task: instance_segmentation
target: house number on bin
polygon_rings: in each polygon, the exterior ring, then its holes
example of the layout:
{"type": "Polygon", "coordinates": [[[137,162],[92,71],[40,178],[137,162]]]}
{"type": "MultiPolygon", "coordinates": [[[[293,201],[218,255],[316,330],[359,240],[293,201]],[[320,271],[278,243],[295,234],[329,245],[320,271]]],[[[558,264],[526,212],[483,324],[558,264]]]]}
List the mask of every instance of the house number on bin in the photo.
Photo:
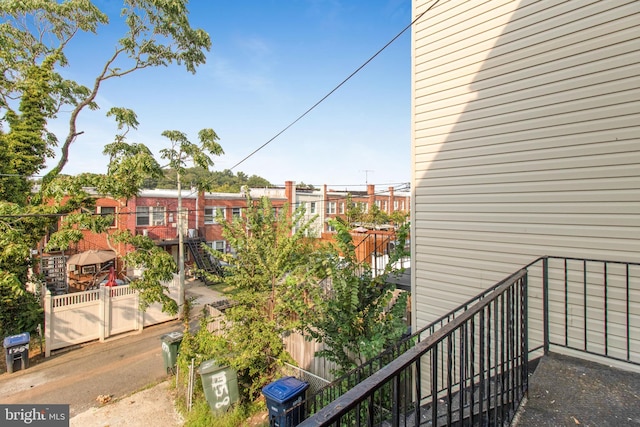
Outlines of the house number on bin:
{"type": "Polygon", "coordinates": [[[27,350],[27,346],[26,345],[22,345],[22,346],[10,348],[8,350],[8,354],[14,354],[23,352],[27,350]]]}
{"type": "Polygon", "coordinates": [[[212,387],[215,394],[217,398],[222,398],[220,397],[225,396],[223,400],[215,404],[216,409],[229,405],[230,401],[229,391],[227,385],[226,372],[221,372],[212,376],[212,387]]]}
{"type": "Polygon", "coordinates": [[[162,349],[165,353],[169,353],[170,351],[170,349],[167,343],[163,342],[162,345],[162,349]]]}

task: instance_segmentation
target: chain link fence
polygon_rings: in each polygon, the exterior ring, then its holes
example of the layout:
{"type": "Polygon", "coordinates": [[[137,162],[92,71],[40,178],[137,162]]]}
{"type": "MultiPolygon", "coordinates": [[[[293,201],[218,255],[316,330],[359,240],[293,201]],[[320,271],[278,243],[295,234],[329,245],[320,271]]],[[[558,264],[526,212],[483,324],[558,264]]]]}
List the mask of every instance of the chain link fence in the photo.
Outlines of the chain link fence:
{"type": "Polygon", "coordinates": [[[281,377],[289,376],[293,376],[302,381],[309,383],[309,387],[306,392],[307,396],[314,394],[331,382],[303,369],[290,364],[285,362],[280,371],[281,377]]]}

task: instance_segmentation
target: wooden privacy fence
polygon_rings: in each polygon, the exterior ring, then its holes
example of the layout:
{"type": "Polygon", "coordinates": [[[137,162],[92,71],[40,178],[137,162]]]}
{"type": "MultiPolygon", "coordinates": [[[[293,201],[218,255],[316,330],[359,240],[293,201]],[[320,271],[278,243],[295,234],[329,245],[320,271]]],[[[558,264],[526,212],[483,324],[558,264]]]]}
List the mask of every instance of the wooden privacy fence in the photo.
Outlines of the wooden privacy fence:
{"type": "MultiPolygon", "coordinates": [[[[47,289],[44,299],[45,328],[44,335],[46,346],[45,357],[50,357],[51,351],[73,345],[96,340],[102,341],[111,336],[130,331],[141,330],[145,327],[177,318],[177,315],[172,315],[162,312],[161,304],[157,303],[150,306],[143,312],[139,307],[139,294],[128,285],[123,286],[111,287],[100,286],[100,289],[57,296],[53,296],[47,289]]],[[[163,284],[169,288],[169,296],[177,300],[179,287],[178,276],[174,274],[174,280],[163,284]]]]}
{"type": "MultiPolygon", "coordinates": [[[[334,376],[331,371],[336,369],[338,365],[323,358],[314,357],[316,352],[325,348],[323,344],[314,340],[308,341],[302,334],[294,332],[284,337],[283,341],[285,348],[295,361],[299,367],[306,371],[327,381],[331,381],[334,376]]],[[[225,329],[227,329],[231,326],[231,322],[225,320],[224,312],[211,305],[206,306],[208,314],[207,330],[213,334],[218,335],[224,334],[225,329]]]]}

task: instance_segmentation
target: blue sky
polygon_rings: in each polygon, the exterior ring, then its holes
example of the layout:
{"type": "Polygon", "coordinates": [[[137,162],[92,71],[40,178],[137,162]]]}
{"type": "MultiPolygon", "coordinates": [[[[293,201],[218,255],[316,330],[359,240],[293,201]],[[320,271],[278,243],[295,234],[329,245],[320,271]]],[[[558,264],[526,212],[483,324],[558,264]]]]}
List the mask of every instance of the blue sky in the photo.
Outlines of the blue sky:
{"type": "MultiPolygon", "coordinates": [[[[137,131],[128,135],[129,142],[145,143],[156,153],[170,142],[160,135],[163,130],[181,130],[195,143],[199,129],[213,127],[226,154],[214,158],[214,170],[229,169],[274,136],[328,93],[402,30],[411,20],[411,0],[254,0],[242,2],[193,0],[189,5],[192,25],[208,31],[213,42],[206,63],[193,75],[176,66],[145,70],[105,83],[98,98],[100,110],[93,112],[85,111],[79,121],[79,130],[84,132],[72,146],[65,173],[104,172],[107,159],[101,155],[103,145],[112,141],[116,130],[113,121],[104,116],[113,105],[135,110],[141,123],[137,131]]],[[[251,175],[260,175],[276,186],[290,180],[319,186],[326,183],[334,187],[352,187],[368,183],[383,187],[410,181],[410,35],[407,31],[355,76],[314,110],[260,151],[233,169],[251,175]]],[[[100,29],[99,36],[86,35],[74,40],[67,54],[71,65],[63,73],[89,87],[123,27],[117,25],[119,1],[105,0],[96,3],[112,16],[113,24],[100,29]]],[[[63,129],[59,121],[51,125],[52,131],[63,129]]]]}

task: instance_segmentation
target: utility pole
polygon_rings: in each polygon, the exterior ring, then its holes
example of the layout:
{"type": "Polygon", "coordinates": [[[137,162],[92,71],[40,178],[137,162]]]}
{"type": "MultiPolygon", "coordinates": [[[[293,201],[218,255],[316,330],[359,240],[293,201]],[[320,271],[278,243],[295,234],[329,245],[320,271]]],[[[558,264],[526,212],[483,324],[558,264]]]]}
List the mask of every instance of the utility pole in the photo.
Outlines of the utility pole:
{"type": "Polygon", "coordinates": [[[178,307],[179,318],[182,318],[184,313],[185,293],[185,280],[184,257],[184,247],[183,224],[182,199],[181,188],[181,180],[180,171],[177,170],[178,207],[178,215],[177,222],[179,246],[179,258],[178,262],[179,266],[179,284],[178,307]]]}

